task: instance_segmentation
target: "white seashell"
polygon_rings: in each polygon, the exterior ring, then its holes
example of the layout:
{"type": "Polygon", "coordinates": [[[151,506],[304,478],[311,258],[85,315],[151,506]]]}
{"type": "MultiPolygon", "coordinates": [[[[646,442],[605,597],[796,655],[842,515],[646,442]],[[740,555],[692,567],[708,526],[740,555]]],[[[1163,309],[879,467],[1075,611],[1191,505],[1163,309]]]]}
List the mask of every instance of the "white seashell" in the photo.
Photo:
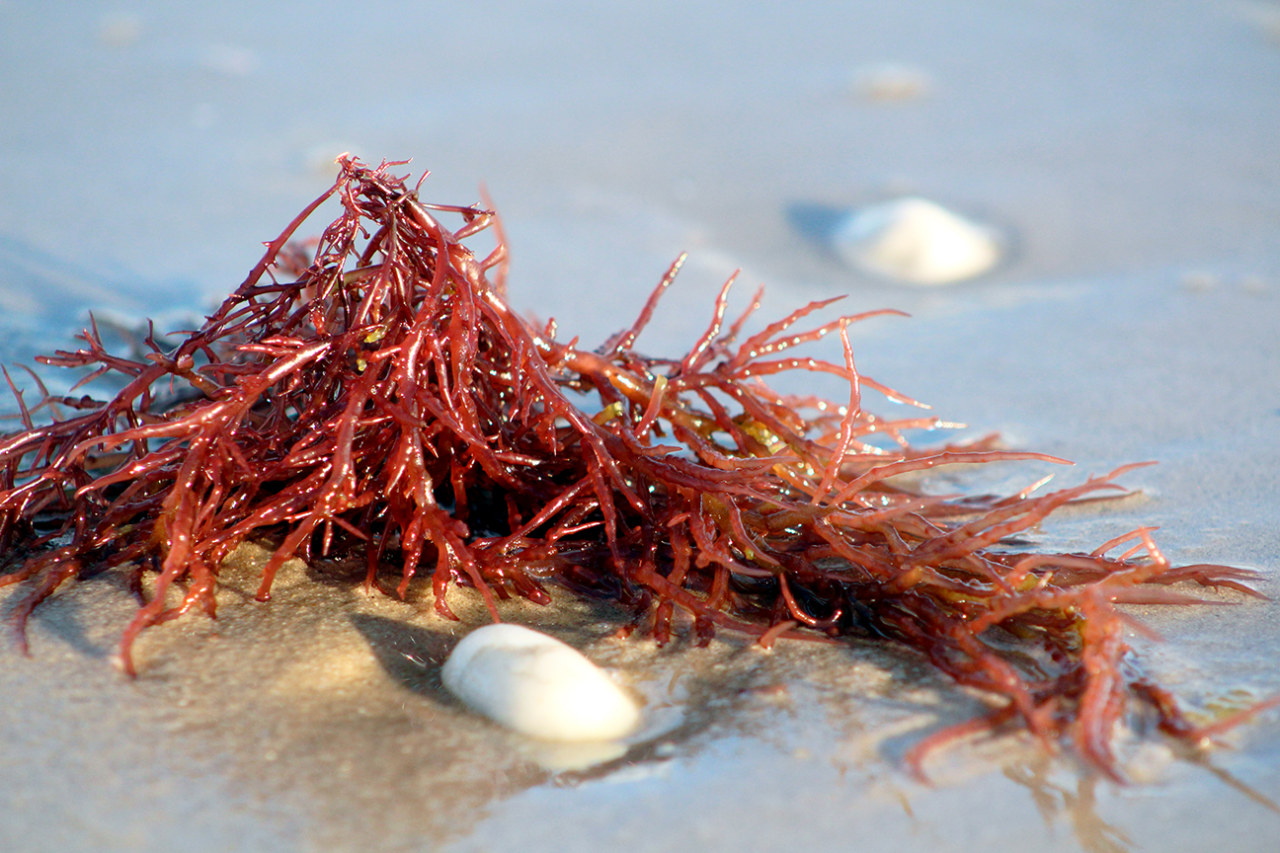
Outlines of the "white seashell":
{"type": "Polygon", "coordinates": [[[534,738],[553,741],[601,741],[617,739],[636,729],[640,715],[634,702],[603,671],[577,651],[559,640],[527,628],[511,624],[492,624],[473,631],[456,646],[442,669],[444,686],[470,708],[503,725],[534,738]]]}
{"type": "Polygon", "coordinates": [[[848,263],[866,272],[908,283],[928,285],[946,284],[979,275],[995,266],[1002,257],[1002,240],[995,229],[966,219],[928,200],[909,197],[854,211],[832,233],[832,247],[848,263]]]}

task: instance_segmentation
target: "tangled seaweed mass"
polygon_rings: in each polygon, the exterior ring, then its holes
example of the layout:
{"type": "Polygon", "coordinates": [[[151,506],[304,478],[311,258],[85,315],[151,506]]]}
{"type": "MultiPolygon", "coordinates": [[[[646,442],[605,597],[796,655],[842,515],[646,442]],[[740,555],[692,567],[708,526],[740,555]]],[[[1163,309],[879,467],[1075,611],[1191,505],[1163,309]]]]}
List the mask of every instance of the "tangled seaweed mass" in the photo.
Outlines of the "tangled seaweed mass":
{"type": "Polygon", "coordinates": [[[473,587],[498,619],[495,600],[513,595],[548,604],[548,583],[618,600],[660,644],[671,637],[676,608],[691,615],[696,638],[708,641],[717,626],[756,635],[763,645],[791,636],[887,638],[917,649],[950,677],[998,699],[991,714],[923,739],[911,759],[959,735],[1019,722],[1049,748],[1066,739],[1090,763],[1117,776],[1112,740],[1132,698],[1153,707],[1164,731],[1195,743],[1236,719],[1197,729],[1165,690],[1133,673],[1118,604],[1196,601],[1166,586],[1183,581],[1250,592],[1250,571],[1221,566],[1172,566],[1143,528],[1081,554],[1030,553],[1009,540],[1062,506],[1110,489],[1133,465],[1045,495],[942,497],[913,492],[894,477],[944,464],[1058,458],[994,449],[994,439],[924,451],[907,445],[902,431],[942,425],[933,417],[886,421],[860,408],[862,387],[914,402],[856,372],[846,327],[872,314],[843,317],[800,332],[797,325],[833,300],[813,303],[747,337],[742,331],[760,299],[726,325],[727,282],[706,331],[680,360],[644,357],[634,345],[680,265],[672,265],[633,325],[590,352],[533,327],[509,308],[504,293],[505,243],[480,261],[461,241],[496,224],[486,209],[425,204],[386,163],[375,169],[344,156],[338,182],[294,220],[222,306],[173,349],[148,336],[145,359],[108,353],[95,327],[83,335],[84,348],[41,359],[45,364],[93,370],[79,385],[113,374],[119,390],[108,399],[48,395],[29,408],[10,378],[26,428],[0,439],[0,585],[26,584],[10,614],[21,641],[32,610],[70,578],[109,567],[128,572],[142,604],[121,637],[120,658],[133,675],[132,647],[140,632],[196,608],[214,616],[219,566],[246,539],[272,543],[256,597],[265,601],[284,560],[325,556],[365,561],[369,586],[398,564],[401,596],[416,573],[430,571],[436,611],[450,619],[449,586],[473,587]],[[764,378],[786,371],[821,371],[849,381],[845,405],[776,394],[764,378]],[[343,209],[309,258],[286,246],[305,219],[334,195],[343,209]],[[795,348],[834,333],[843,343],[843,363],[800,357],[795,348]],[[462,217],[457,232],[441,225],[441,213],[462,217]],[[892,437],[897,449],[885,451],[870,436],[892,437]]]}

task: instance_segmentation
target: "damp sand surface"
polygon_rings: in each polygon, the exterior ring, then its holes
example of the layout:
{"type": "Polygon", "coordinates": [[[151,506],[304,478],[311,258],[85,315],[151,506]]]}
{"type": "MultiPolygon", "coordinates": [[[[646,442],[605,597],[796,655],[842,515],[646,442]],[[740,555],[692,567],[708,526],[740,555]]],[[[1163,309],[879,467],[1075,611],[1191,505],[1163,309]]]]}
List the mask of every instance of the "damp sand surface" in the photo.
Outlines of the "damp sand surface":
{"type": "MultiPolygon", "coordinates": [[[[270,238],[331,180],[334,154],[417,159],[407,170],[433,169],[423,195],[442,202],[473,202],[482,179],[504,213],[512,247],[512,303],[591,343],[628,324],[674,255],[688,249],[691,259],[642,342],[653,354],[681,353],[702,330],[719,283],[741,266],[743,306],[757,282],[768,284],[762,319],[841,293],[848,312],[895,306],[913,314],[853,328],[860,370],[929,403],[973,437],[999,430],[1009,445],[1076,459],[1054,482],[1065,485],[1130,461],[1160,460],[1124,480],[1137,493],[1111,505],[1073,508],[1034,533],[1038,548],[1082,551],[1140,524],[1160,525],[1158,540],[1176,563],[1219,562],[1262,570],[1261,591],[1280,599],[1280,159],[1280,55],[1274,2],[913,3],[794,4],[787,17],[715,4],[624,4],[587,15],[571,7],[422,10],[373,3],[361,19],[342,6],[226,3],[174,15],[163,3],[67,4],[55,15],[15,2],[0,4],[0,163],[0,359],[8,365],[70,343],[92,309],[115,346],[127,347],[144,316],[181,329],[237,284],[270,238]],[[984,278],[927,291],[900,288],[846,267],[823,239],[848,210],[910,194],[995,224],[1011,237],[1006,260],[984,278]],[[865,82],[907,76],[888,98],[865,82]]],[[[559,592],[552,608],[504,602],[502,615],[560,637],[619,674],[644,700],[648,723],[612,758],[554,751],[475,718],[440,689],[439,665],[460,634],[487,619],[464,589],[450,594],[462,624],[439,619],[420,590],[404,602],[366,593],[344,566],[288,564],[269,604],[251,600],[261,553],[246,548],[228,568],[217,621],[196,615],[150,630],[138,644],[141,678],[129,682],[111,664],[119,634],[136,605],[115,575],[96,575],[59,592],[31,620],[31,658],[0,642],[0,848],[24,851],[297,850],[831,850],[1271,850],[1280,830],[1280,714],[1264,715],[1206,754],[1179,753],[1137,718],[1118,746],[1131,785],[1114,785],[1015,736],[964,743],[930,759],[931,786],[910,778],[900,759],[925,734],[983,711],[983,698],[954,688],[920,657],[880,643],[780,643],[769,653],[725,632],[706,648],[614,637],[627,614],[559,592]]],[[[1209,592],[1211,607],[1132,609],[1164,642],[1132,636],[1142,667],[1206,718],[1280,692],[1280,604],[1209,592]]],[[[929,489],[1016,492],[1049,471],[1032,464],[936,474],[929,489]]],[[[840,387],[806,379],[789,389],[844,397],[840,387]]],[[[869,409],[897,414],[894,405],[868,394],[869,409]]]]}
{"type": "MultiPolygon", "coordinates": [[[[440,665],[463,631],[488,620],[483,607],[463,591],[453,596],[462,624],[440,619],[429,608],[429,593],[415,589],[406,602],[362,591],[357,572],[292,562],[280,576],[272,603],[251,600],[264,550],[246,547],[228,564],[219,620],[188,620],[151,630],[137,646],[141,678],[130,683],[111,666],[120,626],[133,610],[131,595],[110,575],[88,579],[61,593],[32,620],[33,660],[8,651],[0,668],[4,834],[23,850],[158,850],[180,842],[185,849],[398,850],[505,848],[518,838],[521,849],[672,849],[695,838],[712,849],[770,850],[789,841],[835,850],[856,826],[864,849],[1012,849],[1029,843],[1047,849],[1111,850],[1164,845],[1174,819],[1186,850],[1225,837],[1261,851],[1256,833],[1278,823],[1280,727],[1270,718],[1228,736],[1229,748],[1205,754],[1182,753],[1149,731],[1125,731],[1120,744],[1121,765],[1134,784],[1118,787],[1016,735],[971,742],[936,755],[928,764],[932,786],[910,778],[901,756],[923,734],[982,712],[982,697],[958,691],[918,656],[881,644],[780,642],[771,652],[726,633],[703,649],[681,639],[660,650],[649,640],[616,638],[626,613],[559,593],[552,608],[507,602],[502,615],[564,639],[610,669],[644,702],[646,724],[615,753],[532,741],[470,714],[440,686],[440,665]]],[[[1207,714],[1256,701],[1271,682],[1224,635],[1275,643],[1273,606],[1221,595],[1232,612],[1147,614],[1171,641],[1158,651],[1144,647],[1148,668],[1207,714]]]]}

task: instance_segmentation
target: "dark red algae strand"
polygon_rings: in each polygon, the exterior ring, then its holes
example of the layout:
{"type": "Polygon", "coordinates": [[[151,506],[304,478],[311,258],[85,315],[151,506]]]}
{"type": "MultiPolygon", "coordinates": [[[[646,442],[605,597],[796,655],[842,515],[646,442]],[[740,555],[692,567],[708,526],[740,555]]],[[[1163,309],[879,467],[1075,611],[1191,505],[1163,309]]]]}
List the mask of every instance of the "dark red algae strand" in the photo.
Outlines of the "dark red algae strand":
{"type": "Polygon", "coordinates": [[[660,643],[671,638],[676,608],[687,612],[701,641],[723,627],[756,635],[765,646],[784,636],[889,638],[918,650],[959,683],[986,691],[996,705],[990,715],[925,739],[910,760],[955,737],[1018,722],[1049,747],[1067,742],[1090,763],[1117,776],[1111,742],[1133,698],[1153,709],[1168,735],[1195,743],[1203,737],[1167,692],[1135,676],[1119,603],[1195,602],[1166,586],[1180,581],[1252,591],[1253,572],[1221,566],[1171,566],[1145,527],[1080,554],[1027,553],[1012,540],[1066,504],[1116,492],[1128,466],[1045,495],[935,497],[914,491],[895,476],[944,464],[1061,459],[995,448],[994,439],[925,450],[908,445],[904,430],[946,426],[933,416],[888,421],[862,410],[861,394],[867,387],[900,401],[915,402],[857,372],[846,327],[878,312],[801,325],[832,300],[812,303],[743,339],[748,314],[728,321],[726,283],[707,330],[681,359],[649,358],[633,348],[680,262],[663,278],[636,323],[591,352],[526,323],[505,302],[505,243],[481,260],[462,241],[496,224],[488,209],[424,204],[387,163],[373,169],[344,156],[336,184],[288,225],[233,295],[172,349],[148,336],[144,358],[114,356],[91,327],[80,349],[39,359],[47,365],[90,370],[84,387],[114,380],[115,394],[51,397],[29,407],[11,380],[24,428],[0,438],[0,585],[25,585],[9,617],[20,639],[31,611],[70,578],[107,568],[156,578],[121,640],[120,659],[133,675],[132,644],[143,630],[196,608],[214,616],[219,567],[247,539],[273,543],[257,598],[268,599],[276,570],[291,557],[363,559],[371,587],[395,564],[402,596],[416,573],[430,574],[436,611],[451,619],[450,586],[475,588],[498,619],[496,600],[515,595],[550,604],[547,584],[621,601],[660,643]],[[836,374],[850,383],[846,405],[776,393],[764,378],[796,370],[836,374]],[[329,197],[343,209],[306,256],[287,245],[307,217],[329,197]],[[840,363],[797,355],[796,348],[834,333],[842,340],[840,363]],[[884,435],[897,443],[887,452],[869,439],[884,435]],[[442,216],[461,218],[457,231],[444,227],[442,216]],[[590,412],[571,400],[594,397],[590,412]]]}

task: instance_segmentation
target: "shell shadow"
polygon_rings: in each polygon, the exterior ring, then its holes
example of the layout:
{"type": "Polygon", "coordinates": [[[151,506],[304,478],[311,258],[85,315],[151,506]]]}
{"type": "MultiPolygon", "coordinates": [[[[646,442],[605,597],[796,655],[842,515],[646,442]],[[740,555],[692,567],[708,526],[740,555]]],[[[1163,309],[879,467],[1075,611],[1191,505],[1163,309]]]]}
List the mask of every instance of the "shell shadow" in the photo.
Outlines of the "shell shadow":
{"type": "Polygon", "coordinates": [[[785,208],[785,218],[792,229],[807,242],[824,258],[834,264],[845,266],[833,247],[834,237],[841,223],[848,215],[849,211],[847,207],[809,202],[794,202],[785,208]]]}
{"type": "Polygon", "coordinates": [[[444,662],[461,637],[448,633],[374,615],[356,613],[348,616],[350,622],[366,641],[379,664],[392,679],[404,688],[418,695],[452,707],[461,707],[460,703],[443,687],[440,672],[444,662]]]}

